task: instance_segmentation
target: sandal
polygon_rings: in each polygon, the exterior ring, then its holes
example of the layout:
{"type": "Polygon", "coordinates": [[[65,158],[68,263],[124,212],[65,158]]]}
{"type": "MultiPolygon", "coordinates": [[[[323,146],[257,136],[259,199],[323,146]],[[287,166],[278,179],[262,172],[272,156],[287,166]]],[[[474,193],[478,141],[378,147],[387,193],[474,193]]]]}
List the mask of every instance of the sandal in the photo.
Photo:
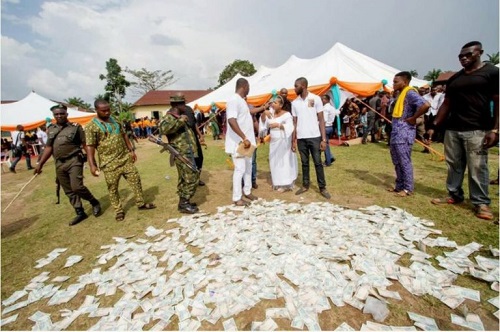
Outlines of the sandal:
{"type": "Polygon", "coordinates": [[[248,206],[249,204],[248,202],[241,199],[235,202],[234,203],[235,206],[248,206]]]}
{"type": "Polygon", "coordinates": [[[436,198],[431,200],[431,203],[434,204],[438,205],[441,204],[458,204],[462,202],[462,201],[455,200],[454,198],[450,197],[446,197],[444,198],[436,198]]]}
{"type": "Polygon", "coordinates": [[[486,220],[493,220],[493,214],[489,206],[484,204],[481,204],[475,207],[475,216],[478,218],[486,220]]]}
{"type": "Polygon", "coordinates": [[[387,188],[388,193],[389,192],[392,192],[397,193],[401,191],[401,190],[394,188],[387,188]]]}
{"type": "Polygon", "coordinates": [[[499,185],[499,179],[498,178],[496,179],[492,180],[488,183],[491,185],[499,185]]]}
{"type": "Polygon", "coordinates": [[[407,190],[401,190],[403,191],[396,192],[395,195],[397,197],[407,197],[412,195],[412,192],[411,192],[407,190]]]}
{"type": "Polygon", "coordinates": [[[125,216],[124,212],[120,212],[116,214],[115,219],[118,222],[120,222],[124,220],[125,216]]]}
{"type": "Polygon", "coordinates": [[[157,206],[152,203],[145,203],[145,204],[137,208],[140,210],[146,210],[155,209],[156,207],[157,206]]]}

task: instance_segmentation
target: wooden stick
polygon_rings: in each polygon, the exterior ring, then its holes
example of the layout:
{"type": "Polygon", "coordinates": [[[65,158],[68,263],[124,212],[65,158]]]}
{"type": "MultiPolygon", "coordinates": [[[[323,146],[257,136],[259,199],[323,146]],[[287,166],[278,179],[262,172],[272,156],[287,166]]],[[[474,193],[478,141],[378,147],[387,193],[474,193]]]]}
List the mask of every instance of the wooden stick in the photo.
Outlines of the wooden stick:
{"type": "Polygon", "coordinates": [[[35,174],[20,190],[12,200],[3,211],[4,212],[8,209],[21,193],[29,183],[31,183],[35,178],[38,174],[35,174]]]}
{"type": "MultiPolygon", "coordinates": [[[[444,161],[445,159],[444,155],[439,152],[430,146],[417,139],[415,139],[416,142],[425,148],[426,148],[431,152],[435,154],[439,157],[439,161],[444,161]]],[[[373,111],[378,114],[384,119],[388,122],[392,124],[392,121],[380,113],[378,112],[367,104],[363,102],[363,101],[356,97],[354,97],[354,98],[373,111]]]]}

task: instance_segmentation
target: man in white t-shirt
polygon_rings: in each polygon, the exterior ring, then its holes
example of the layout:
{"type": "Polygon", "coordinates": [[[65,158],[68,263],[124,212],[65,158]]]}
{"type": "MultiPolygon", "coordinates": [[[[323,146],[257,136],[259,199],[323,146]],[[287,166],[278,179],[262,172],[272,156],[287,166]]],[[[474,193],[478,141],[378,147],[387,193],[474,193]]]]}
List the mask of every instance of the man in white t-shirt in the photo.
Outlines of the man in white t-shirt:
{"type": "Polygon", "coordinates": [[[12,152],[13,156],[13,159],[9,168],[12,173],[16,173],[15,169],[17,164],[21,159],[24,154],[26,161],[27,169],[30,170],[32,169],[30,155],[27,149],[27,144],[25,138],[24,127],[21,125],[17,125],[16,130],[11,132],[12,143],[15,148],[12,152]]]}
{"type": "Polygon", "coordinates": [[[302,168],[302,187],[296,192],[296,196],[308,191],[310,185],[309,162],[309,154],[311,154],[315,168],[318,185],[321,195],[328,199],[332,198],[326,189],[326,183],[323,166],[321,162],[321,151],[325,151],[327,143],[323,110],[323,104],[319,96],[307,91],[308,83],[306,78],[302,77],[295,80],[295,90],[297,97],[292,103],[292,113],[295,127],[292,150],[294,151],[298,148],[301,160],[302,168]]]}
{"type": "MultiPolygon", "coordinates": [[[[236,83],[236,93],[226,102],[227,132],[225,138],[225,152],[231,155],[234,166],[233,179],[233,188],[232,199],[236,206],[245,206],[249,204],[248,201],[243,200],[243,197],[251,201],[258,199],[251,193],[252,185],[251,179],[252,169],[252,155],[243,156],[236,152],[239,144],[242,143],[245,149],[256,146],[253,119],[247,103],[244,98],[248,95],[250,87],[248,81],[243,78],[239,78],[236,83]],[[242,178],[243,180],[243,192],[242,189],[242,178]]],[[[257,113],[266,109],[265,105],[253,109],[252,113],[257,113]]]]}
{"type": "Polygon", "coordinates": [[[325,123],[325,128],[326,138],[327,142],[325,152],[325,166],[328,167],[335,161],[335,157],[330,150],[329,140],[334,131],[333,125],[336,115],[340,113],[334,108],[330,101],[331,101],[330,96],[325,94],[321,98],[323,105],[323,112],[325,123]]]}
{"type": "Polygon", "coordinates": [[[38,155],[37,161],[37,165],[39,163],[44,150],[45,149],[48,137],[46,131],[46,125],[42,125],[42,126],[38,128],[38,130],[36,134],[38,139],[38,144],[40,144],[40,151],[38,155]]]}

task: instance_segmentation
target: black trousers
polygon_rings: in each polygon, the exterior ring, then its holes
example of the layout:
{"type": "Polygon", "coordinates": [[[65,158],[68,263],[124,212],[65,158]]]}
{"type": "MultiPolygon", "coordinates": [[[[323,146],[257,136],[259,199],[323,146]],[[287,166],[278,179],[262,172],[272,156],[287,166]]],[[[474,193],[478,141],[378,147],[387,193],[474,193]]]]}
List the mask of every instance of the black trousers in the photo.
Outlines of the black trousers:
{"type": "Polygon", "coordinates": [[[84,199],[88,201],[95,201],[96,199],[89,190],[83,183],[83,162],[78,155],[64,161],[56,161],[56,175],[58,180],[66,195],[69,199],[71,204],[74,208],[81,208],[82,204],[81,199],[84,199]]]}
{"type": "Polygon", "coordinates": [[[197,136],[195,134],[196,146],[198,157],[194,158],[195,159],[195,163],[198,169],[201,170],[203,165],[203,159],[204,161],[203,153],[201,145],[197,136]]]}
{"type": "Polygon", "coordinates": [[[302,186],[308,188],[310,185],[310,183],[309,155],[311,155],[313,160],[314,165],[319,189],[321,190],[326,188],[326,184],[323,166],[321,162],[321,153],[320,149],[321,137],[298,139],[297,142],[298,149],[300,156],[302,168],[302,186]]]}

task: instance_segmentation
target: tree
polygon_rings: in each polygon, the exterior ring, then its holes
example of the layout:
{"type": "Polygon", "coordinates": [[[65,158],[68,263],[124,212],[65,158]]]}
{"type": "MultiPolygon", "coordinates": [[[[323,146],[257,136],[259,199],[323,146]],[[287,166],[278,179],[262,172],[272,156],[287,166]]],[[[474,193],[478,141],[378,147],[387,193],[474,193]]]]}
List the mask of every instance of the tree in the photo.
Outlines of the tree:
{"type": "Polygon", "coordinates": [[[433,69],[427,73],[424,77],[424,80],[427,80],[432,82],[435,81],[442,72],[441,69],[433,69]]]}
{"type": "Polygon", "coordinates": [[[418,73],[417,70],[414,69],[409,71],[412,77],[418,78],[416,77],[418,77],[418,73]]]}
{"type": "Polygon", "coordinates": [[[130,82],[130,85],[133,89],[135,93],[141,96],[150,91],[160,90],[161,88],[172,84],[177,81],[174,76],[171,70],[164,71],[160,70],[149,71],[144,68],[137,70],[126,68],[124,72],[128,73],[134,77],[134,81],[130,82]]]}
{"type": "Polygon", "coordinates": [[[116,59],[111,58],[106,62],[106,66],[107,74],[105,75],[102,74],[98,77],[102,80],[106,80],[105,92],[105,99],[110,101],[111,104],[115,105],[118,112],[122,112],[122,104],[121,99],[125,96],[126,92],[126,88],[130,86],[130,82],[127,81],[125,77],[122,73],[122,70],[118,63],[116,59]]]}
{"type": "Polygon", "coordinates": [[[230,64],[226,66],[224,70],[220,73],[218,81],[219,85],[216,88],[220,87],[229,81],[235,76],[239,73],[244,76],[250,76],[254,74],[256,70],[253,64],[247,60],[241,60],[237,59],[230,64]]]}
{"type": "Polygon", "coordinates": [[[79,97],[72,97],[70,98],[65,99],[65,100],[66,103],[71,105],[74,106],[89,110],[92,108],[91,104],[85,102],[79,97]]]}
{"type": "Polygon", "coordinates": [[[488,62],[494,65],[500,64],[499,63],[499,52],[498,52],[491,54],[487,54],[487,55],[489,59],[485,62],[488,62]]]}

